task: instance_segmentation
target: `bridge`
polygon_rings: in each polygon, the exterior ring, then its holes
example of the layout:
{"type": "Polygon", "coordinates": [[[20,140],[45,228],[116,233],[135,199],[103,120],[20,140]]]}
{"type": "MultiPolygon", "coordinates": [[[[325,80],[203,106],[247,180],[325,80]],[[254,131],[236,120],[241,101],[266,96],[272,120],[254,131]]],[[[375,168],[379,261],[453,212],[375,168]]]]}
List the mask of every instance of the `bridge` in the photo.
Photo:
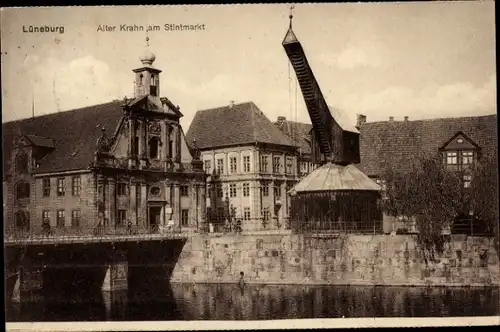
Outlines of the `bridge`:
{"type": "Polygon", "coordinates": [[[49,229],[45,229],[41,227],[37,227],[29,229],[9,228],[4,230],[4,247],[10,247],[24,245],[63,244],[78,243],[88,244],[92,243],[107,242],[111,243],[133,241],[152,241],[156,240],[161,241],[173,239],[185,239],[192,234],[192,232],[182,231],[178,227],[174,228],[150,227],[140,227],[135,225],[129,228],[123,227],[112,227],[108,226],[98,227],[57,227],[49,229]]]}
{"type": "Polygon", "coordinates": [[[6,277],[7,296],[24,302],[27,298],[33,298],[33,294],[45,294],[49,296],[62,292],[73,295],[105,290],[110,292],[145,286],[154,289],[168,282],[186,241],[192,232],[183,231],[179,228],[133,226],[129,227],[40,227],[26,229],[10,228],[4,229],[4,244],[5,250],[4,273],[6,277]]]}

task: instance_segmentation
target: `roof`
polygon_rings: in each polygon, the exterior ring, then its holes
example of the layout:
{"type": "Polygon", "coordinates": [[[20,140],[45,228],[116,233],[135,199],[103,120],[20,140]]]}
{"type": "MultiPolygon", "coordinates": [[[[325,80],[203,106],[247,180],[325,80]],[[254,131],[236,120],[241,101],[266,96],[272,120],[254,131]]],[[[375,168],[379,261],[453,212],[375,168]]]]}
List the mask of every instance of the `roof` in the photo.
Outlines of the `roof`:
{"type": "Polygon", "coordinates": [[[274,122],[275,126],[288,136],[293,139],[301,150],[300,152],[303,154],[311,154],[311,147],[310,143],[309,134],[312,128],[312,124],[285,120],[281,122],[274,122]]]}
{"type": "Polygon", "coordinates": [[[354,190],[359,190],[380,191],[382,188],[366,175],[364,174],[353,165],[344,166],[331,163],[327,163],[317,168],[305,177],[291,189],[290,193],[294,194],[298,192],[327,191],[354,190]]]}
{"type": "Polygon", "coordinates": [[[291,27],[288,30],[282,43],[283,45],[288,44],[294,43],[298,43],[298,40],[291,27]]]}
{"type": "Polygon", "coordinates": [[[351,121],[351,120],[348,116],[343,110],[329,106],[328,106],[330,113],[331,114],[333,118],[341,128],[342,130],[347,131],[354,133],[360,133],[359,131],[354,125],[351,121]]]}
{"type": "Polygon", "coordinates": [[[389,164],[394,165],[401,171],[407,170],[410,164],[409,160],[413,157],[435,155],[442,146],[460,130],[481,148],[483,154],[497,155],[497,115],[482,116],[447,118],[407,121],[389,121],[365,123],[360,127],[360,149],[361,159],[360,170],[371,176],[381,175],[389,164]]]}
{"type": "Polygon", "coordinates": [[[207,149],[233,145],[237,145],[259,143],[263,143],[287,146],[294,146],[297,144],[277,128],[263,113],[253,102],[247,102],[231,105],[210,109],[198,111],[195,115],[193,120],[186,135],[187,142],[191,145],[195,138],[198,149],[207,149]]]}
{"type": "Polygon", "coordinates": [[[35,146],[51,148],[53,148],[55,147],[54,142],[55,141],[50,138],[34,135],[26,134],[23,136],[25,137],[35,146]]]}
{"type": "Polygon", "coordinates": [[[34,145],[50,146],[51,142],[55,149],[40,161],[35,173],[42,173],[86,169],[93,160],[97,141],[101,134],[101,127],[106,127],[109,136],[113,134],[119,123],[123,114],[121,106],[123,101],[115,101],[107,103],[82,108],[3,123],[2,130],[4,175],[8,172],[10,165],[13,148],[19,134],[24,134],[34,145]]]}

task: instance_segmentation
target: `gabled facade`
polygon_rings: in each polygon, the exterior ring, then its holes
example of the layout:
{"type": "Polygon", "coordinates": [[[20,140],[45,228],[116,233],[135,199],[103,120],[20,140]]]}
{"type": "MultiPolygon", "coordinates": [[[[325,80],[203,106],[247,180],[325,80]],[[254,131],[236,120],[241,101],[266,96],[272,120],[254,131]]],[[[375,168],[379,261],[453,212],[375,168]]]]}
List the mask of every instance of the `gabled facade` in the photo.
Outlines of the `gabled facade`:
{"type": "Polygon", "coordinates": [[[235,218],[242,219],[242,230],[263,230],[284,228],[288,220],[289,199],[287,193],[298,180],[297,169],[297,148],[295,143],[275,127],[272,123],[253,102],[245,102],[197,112],[186,136],[188,141],[200,149],[205,172],[208,174],[207,189],[207,214],[212,224],[223,225],[233,212],[235,218]]]}
{"type": "Polygon", "coordinates": [[[168,226],[190,228],[201,227],[205,214],[205,174],[197,151],[188,149],[179,120],[182,115],[178,107],[173,105],[168,99],[159,97],[160,71],[152,66],[156,56],[148,51],[141,58],[142,66],[135,70],[135,98],[58,113],[5,123],[3,125],[4,173],[4,222],[7,227],[14,226],[21,228],[39,228],[43,220],[55,227],[65,227],[92,228],[100,222],[106,226],[125,227],[129,222],[141,228],[168,226]]]}

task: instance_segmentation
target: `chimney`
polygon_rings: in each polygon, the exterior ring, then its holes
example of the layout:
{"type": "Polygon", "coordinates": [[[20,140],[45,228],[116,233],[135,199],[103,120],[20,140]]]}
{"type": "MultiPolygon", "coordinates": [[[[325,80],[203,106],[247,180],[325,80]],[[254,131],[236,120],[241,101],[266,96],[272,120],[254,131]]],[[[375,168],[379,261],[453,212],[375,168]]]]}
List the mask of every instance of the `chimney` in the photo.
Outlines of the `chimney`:
{"type": "Polygon", "coordinates": [[[279,125],[283,124],[286,120],[286,117],[282,116],[278,116],[277,119],[277,124],[279,125]]]}
{"type": "Polygon", "coordinates": [[[234,100],[231,100],[229,103],[229,108],[232,108],[234,105],[234,100]]]}
{"type": "Polygon", "coordinates": [[[357,123],[356,127],[360,128],[362,125],[366,123],[366,116],[361,114],[358,114],[357,117],[357,123]]]}
{"type": "Polygon", "coordinates": [[[409,118],[408,116],[404,116],[404,121],[407,122],[409,118]]]}
{"type": "Polygon", "coordinates": [[[392,116],[390,116],[389,119],[390,122],[393,122],[394,121],[394,117],[392,116]]]}

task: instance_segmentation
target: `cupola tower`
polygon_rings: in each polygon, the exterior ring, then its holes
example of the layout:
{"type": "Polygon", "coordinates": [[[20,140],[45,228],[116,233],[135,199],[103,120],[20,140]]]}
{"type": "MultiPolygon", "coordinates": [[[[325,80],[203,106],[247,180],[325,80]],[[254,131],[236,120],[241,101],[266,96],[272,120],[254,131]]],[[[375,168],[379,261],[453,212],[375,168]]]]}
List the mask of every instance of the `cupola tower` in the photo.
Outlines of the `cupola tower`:
{"type": "Polygon", "coordinates": [[[134,97],[139,98],[144,96],[149,95],[153,97],[159,98],[160,89],[159,80],[159,75],[162,71],[153,67],[153,62],[155,61],[156,57],[154,53],[152,53],[149,47],[149,37],[146,37],[146,46],[143,52],[139,58],[143,66],[133,70],[135,73],[135,82],[134,97]]]}

